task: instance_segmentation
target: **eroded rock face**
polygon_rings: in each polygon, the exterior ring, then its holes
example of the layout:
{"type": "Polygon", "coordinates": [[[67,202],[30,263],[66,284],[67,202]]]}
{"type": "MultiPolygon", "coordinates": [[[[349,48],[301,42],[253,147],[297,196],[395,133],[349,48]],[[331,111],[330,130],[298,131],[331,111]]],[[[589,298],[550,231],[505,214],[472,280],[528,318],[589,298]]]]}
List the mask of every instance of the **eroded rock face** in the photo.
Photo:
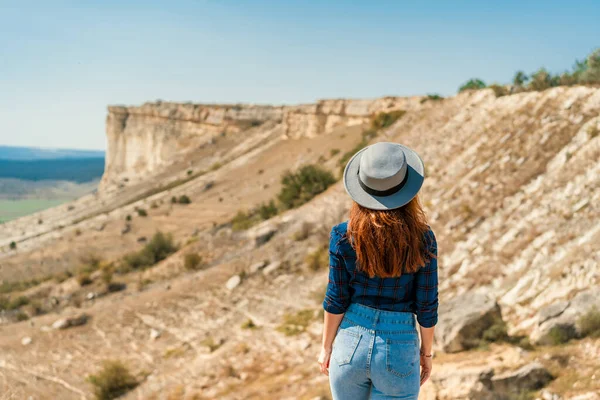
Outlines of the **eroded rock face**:
{"type": "Polygon", "coordinates": [[[439,319],[436,329],[436,346],[446,352],[457,352],[469,349],[478,346],[485,330],[491,327],[496,322],[502,318],[499,306],[494,298],[482,292],[468,292],[464,294],[442,302],[438,311],[439,319]]]}
{"type": "Polygon", "coordinates": [[[540,389],[550,382],[553,378],[549,371],[539,363],[534,362],[526,365],[515,371],[511,371],[491,377],[491,386],[496,398],[503,399],[509,399],[527,392],[540,389]]]}
{"type": "Polygon", "coordinates": [[[312,104],[293,106],[233,105],[184,104],[163,102],[147,103],[141,106],[109,106],[106,123],[107,145],[105,170],[99,189],[103,191],[124,181],[137,180],[157,172],[178,159],[183,155],[204,145],[214,143],[216,137],[225,132],[236,134],[249,129],[262,130],[261,125],[268,122],[281,126],[283,138],[296,139],[303,137],[311,137],[330,132],[337,127],[358,125],[368,121],[374,113],[396,109],[410,110],[422,107],[419,97],[386,97],[372,100],[322,100],[312,104]]]}
{"type": "Polygon", "coordinates": [[[531,334],[530,339],[534,344],[553,344],[557,341],[567,340],[581,335],[581,327],[579,324],[579,318],[594,308],[600,312],[600,289],[596,288],[592,288],[579,293],[569,301],[562,300],[547,306],[541,309],[538,314],[538,322],[531,334]]]}

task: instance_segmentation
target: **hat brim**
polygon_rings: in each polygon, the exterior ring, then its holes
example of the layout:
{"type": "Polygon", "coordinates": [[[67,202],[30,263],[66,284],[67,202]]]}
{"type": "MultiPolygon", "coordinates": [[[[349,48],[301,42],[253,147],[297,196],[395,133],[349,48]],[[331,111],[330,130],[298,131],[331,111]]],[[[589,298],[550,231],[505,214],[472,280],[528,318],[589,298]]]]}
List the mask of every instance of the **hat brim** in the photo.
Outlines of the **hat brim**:
{"type": "Polygon", "coordinates": [[[406,157],[407,165],[407,181],[399,191],[391,195],[385,196],[381,196],[373,195],[365,191],[360,185],[358,179],[358,170],[361,156],[368,146],[357,152],[347,163],[343,175],[343,181],[345,189],[351,198],[359,204],[367,208],[378,210],[388,210],[398,208],[407,204],[416,196],[423,184],[424,180],[424,163],[418,154],[411,149],[398,143],[391,142],[387,142],[402,148],[406,157]]]}

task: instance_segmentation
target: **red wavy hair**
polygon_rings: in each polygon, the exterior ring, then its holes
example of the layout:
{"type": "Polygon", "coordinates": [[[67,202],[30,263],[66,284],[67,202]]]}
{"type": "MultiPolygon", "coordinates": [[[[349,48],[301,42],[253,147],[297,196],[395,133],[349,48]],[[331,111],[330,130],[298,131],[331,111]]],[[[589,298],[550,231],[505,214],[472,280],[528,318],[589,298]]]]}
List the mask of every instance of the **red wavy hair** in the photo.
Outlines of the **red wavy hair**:
{"type": "Polygon", "coordinates": [[[350,211],[347,232],[349,240],[357,255],[357,268],[372,277],[397,277],[404,273],[414,273],[435,255],[426,249],[425,234],[429,229],[425,213],[422,208],[417,194],[407,205],[396,209],[388,210],[375,210],[363,207],[354,201],[350,211]]]}

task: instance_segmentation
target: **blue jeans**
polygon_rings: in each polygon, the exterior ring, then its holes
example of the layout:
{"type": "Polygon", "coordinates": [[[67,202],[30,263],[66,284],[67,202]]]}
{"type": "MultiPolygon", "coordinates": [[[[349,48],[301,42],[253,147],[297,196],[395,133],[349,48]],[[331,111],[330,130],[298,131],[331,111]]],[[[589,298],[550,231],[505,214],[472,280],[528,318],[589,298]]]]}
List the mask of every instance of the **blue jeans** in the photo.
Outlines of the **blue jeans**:
{"type": "Polygon", "coordinates": [[[420,373],[419,338],[416,327],[416,320],[413,313],[380,310],[357,303],[351,303],[342,319],[333,343],[329,367],[329,379],[333,400],[364,400],[402,399],[417,400],[420,388],[420,373]]]}

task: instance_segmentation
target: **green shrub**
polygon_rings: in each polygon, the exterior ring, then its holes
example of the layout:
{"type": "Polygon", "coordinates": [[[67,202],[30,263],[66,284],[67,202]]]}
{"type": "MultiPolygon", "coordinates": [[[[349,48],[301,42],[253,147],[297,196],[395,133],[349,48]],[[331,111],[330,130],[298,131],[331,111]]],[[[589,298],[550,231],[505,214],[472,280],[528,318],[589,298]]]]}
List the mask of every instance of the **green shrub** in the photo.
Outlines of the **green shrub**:
{"type": "Polygon", "coordinates": [[[181,195],[178,200],[178,203],[181,204],[190,204],[191,202],[190,198],[186,195],[181,195]]]}
{"type": "Polygon", "coordinates": [[[11,241],[9,247],[11,250],[15,250],[17,247],[17,245],[15,241],[11,241]]]}
{"type": "Polygon", "coordinates": [[[150,241],[140,251],[126,255],[123,260],[127,267],[134,270],[139,269],[144,269],[153,265],[167,258],[171,254],[177,251],[177,247],[174,243],[171,234],[164,234],[160,231],[155,233],[150,241]]]}
{"type": "Polygon", "coordinates": [[[175,196],[174,195],[171,199],[171,203],[174,204],[178,203],[177,202],[177,197],[175,196]]]}
{"type": "Polygon", "coordinates": [[[287,313],[284,317],[284,321],[277,329],[278,331],[283,333],[287,336],[292,336],[297,335],[305,331],[308,326],[314,317],[314,311],[311,309],[305,309],[292,313],[287,313]]]}
{"type": "Polygon", "coordinates": [[[143,209],[137,209],[137,211],[138,215],[142,217],[146,217],[148,215],[146,211],[143,209]]]}
{"type": "Polygon", "coordinates": [[[202,258],[199,254],[195,253],[189,253],[184,256],[184,266],[186,270],[199,270],[202,265],[202,258]]]}
{"type": "Polygon", "coordinates": [[[243,329],[253,329],[257,327],[251,319],[249,319],[243,323],[241,327],[243,329]]]}
{"type": "Polygon", "coordinates": [[[531,79],[529,83],[528,88],[535,91],[541,91],[557,85],[554,84],[554,79],[550,73],[546,70],[544,68],[540,68],[540,69],[531,75],[531,79]]]}
{"type": "Polygon", "coordinates": [[[371,122],[371,127],[376,130],[387,128],[393,124],[407,112],[403,110],[394,110],[389,112],[381,112],[372,117],[371,122]]]}
{"type": "Polygon", "coordinates": [[[295,208],[309,201],[318,194],[323,192],[336,181],[333,175],[327,170],[315,165],[305,165],[295,172],[286,171],[281,179],[282,188],[277,197],[285,209],[295,208]]]}
{"type": "Polygon", "coordinates": [[[131,215],[128,214],[126,217],[126,221],[131,221],[132,219],[131,215]]]}
{"type": "Polygon", "coordinates": [[[600,337],[600,312],[595,306],[592,309],[578,319],[578,325],[580,328],[581,336],[586,337],[600,337]]]}
{"type": "Polygon", "coordinates": [[[98,374],[89,376],[88,380],[94,387],[94,391],[95,395],[98,400],[111,400],[119,397],[136,387],[138,383],[134,376],[129,371],[125,365],[120,361],[105,361],[102,369],[98,374]]]}
{"type": "Polygon", "coordinates": [[[313,271],[317,271],[326,267],[329,265],[329,256],[328,247],[322,246],[316,250],[312,253],[308,254],[305,260],[306,265],[313,271]]]}
{"type": "Polygon", "coordinates": [[[558,345],[566,343],[576,335],[570,327],[558,325],[553,327],[552,327],[548,333],[549,340],[552,345],[558,345]]]}
{"type": "Polygon", "coordinates": [[[485,330],[482,335],[482,339],[488,342],[494,342],[505,341],[509,339],[507,332],[507,328],[506,324],[502,319],[498,319],[495,323],[485,330]]]}
{"type": "Polygon", "coordinates": [[[509,92],[507,88],[503,86],[497,84],[493,84],[488,87],[491,88],[496,96],[496,97],[500,97],[509,94],[509,92]]]}
{"type": "Polygon", "coordinates": [[[0,311],[5,310],[9,311],[11,310],[15,310],[30,303],[30,301],[28,297],[22,296],[20,296],[12,300],[6,297],[0,297],[0,311]]]}
{"type": "Polygon", "coordinates": [[[275,204],[274,200],[270,200],[268,203],[264,203],[259,205],[258,210],[257,212],[262,220],[266,220],[278,214],[278,210],[276,205],[275,204]]]}
{"type": "Polygon", "coordinates": [[[486,87],[486,84],[481,79],[473,78],[468,81],[461,86],[459,88],[459,92],[461,92],[467,90],[475,90],[482,89],[486,87]]]}
{"type": "Polygon", "coordinates": [[[187,174],[188,176],[192,175],[193,171],[194,170],[189,169],[191,170],[187,170],[187,174]]]}
{"type": "Polygon", "coordinates": [[[232,226],[232,230],[237,231],[244,230],[249,228],[259,222],[260,222],[260,216],[256,213],[250,212],[246,212],[241,210],[231,219],[232,226]]]}
{"type": "Polygon", "coordinates": [[[529,79],[529,77],[522,71],[518,71],[515,75],[513,79],[513,85],[519,87],[521,87],[525,85],[525,84],[529,79]]]}
{"type": "Polygon", "coordinates": [[[437,94],[428,94],[427,97],[428,100],[437,101],[442,100],[445,98],[437,94]]]}

